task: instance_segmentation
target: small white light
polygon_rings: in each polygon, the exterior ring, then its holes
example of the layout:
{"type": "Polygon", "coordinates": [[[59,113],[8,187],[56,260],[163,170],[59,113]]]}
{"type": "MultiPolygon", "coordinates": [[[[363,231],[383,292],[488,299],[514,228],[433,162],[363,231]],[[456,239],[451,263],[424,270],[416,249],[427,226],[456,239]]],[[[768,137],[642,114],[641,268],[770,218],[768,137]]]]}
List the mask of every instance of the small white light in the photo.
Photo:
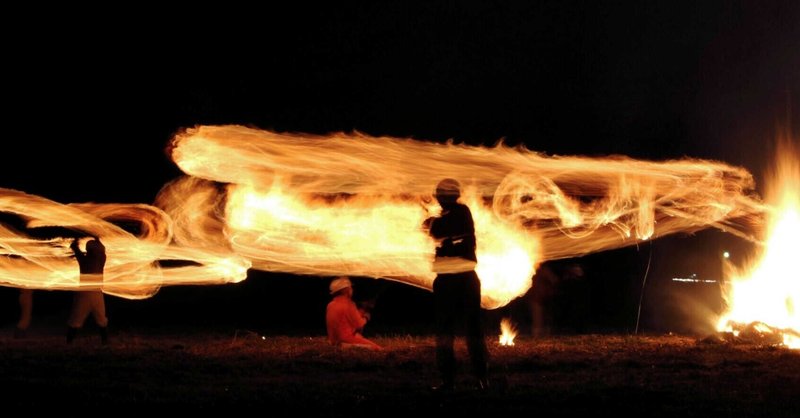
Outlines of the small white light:
{"type": "Polygon", "coordinates": [[[266,339],[265,336],[260,337],[263,339],[261,340],[265,340],[266,339]]]}
{"type": "Polygon", "coordinates": [[[728,251],[724,251],[723,253],[723,257],[727,259],[730,258],[730,253],[728,251]]]}

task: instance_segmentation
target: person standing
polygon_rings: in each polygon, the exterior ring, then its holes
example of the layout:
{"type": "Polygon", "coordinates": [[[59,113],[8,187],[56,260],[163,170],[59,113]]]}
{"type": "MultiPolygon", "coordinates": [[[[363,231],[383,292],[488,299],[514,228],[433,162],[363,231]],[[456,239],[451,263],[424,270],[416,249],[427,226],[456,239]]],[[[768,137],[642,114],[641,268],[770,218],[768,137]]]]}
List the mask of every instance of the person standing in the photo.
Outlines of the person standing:
{"type": "Polygon", "coordinates": [[[33,289],[21,288],[19,290],[19,296],[20,318],[16,326],[14,333],[14,338],[19,339],[27,337],[27,331],[32,321],[33,289]]]}
{"type": "Polygon", "coordinates": [[[466,333],[466,341],[475,376],[478,380],[478,389],[483,390],[488,389],[488,353],[481,324],[481,308],[480,304],[481,290],[480,281],[474,269],[477,263],[474,222],[469,208],[458,201],[460,194],[460,184],[455,179],[444,179],[437,185],[435,196],[442,209],[441,216],[429,218],[422,225],[437,242],[434,270],[437,274],[433,286],[437,332],[436,353],[436,360],[442,379],[441,385],[433,388],[437,391],[450,391],[454,389],[456,366],[456,361],[453,347],[457,320],[463,319],[466,333]]]}
{"type": "Polygon", "coordinates": [[[80,250],[78,239],[73,240],[70,246],[78,262],[80,271],[80,290],[75,292],[71,313],[67,324],[68,328],[66,338],[67,343],[71,343],[84,323],[89,314],[92,315],[99,329],[102,345],[108,344],[108,320],[106,316],[104,297],[102,290],[103,277],[106,258],[105,247],[98,237],[91,237],[86,244],[86,252],[80,250]]]}

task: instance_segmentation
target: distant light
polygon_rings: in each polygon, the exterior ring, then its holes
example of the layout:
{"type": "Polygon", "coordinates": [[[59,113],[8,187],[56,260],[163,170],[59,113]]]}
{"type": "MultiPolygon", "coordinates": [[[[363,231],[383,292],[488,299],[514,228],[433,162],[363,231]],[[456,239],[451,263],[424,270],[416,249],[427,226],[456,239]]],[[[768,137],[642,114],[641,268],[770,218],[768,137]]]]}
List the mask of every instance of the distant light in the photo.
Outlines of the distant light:
{"type": "Polygon", "coordinates": [[[718,281],[717,280],[709,279],[698,279],[696,273],[692,273],[689,277],[674,277],[670,280],[677,282],[701,283],[717,283],[718,281]]]}
{"type": "Polygon", "coordinates": [[[730,258],[730,253],[728,251],[724,251],[723,253],[723,257],[727,259],[730,258]]]}
{"type": "Polygon", "coordinates": [[[261,340],[265,340],[266,339],[265,336],[260,337],[263,339],[261,340]]]}
{"type": "Polygon", "coordinates": [[[701,280],[695,279],[681,278],[673,278],[672,281],[681,282],[702,283],[715,283],[718,281],[714,280],[703,279],[701,280]]]}

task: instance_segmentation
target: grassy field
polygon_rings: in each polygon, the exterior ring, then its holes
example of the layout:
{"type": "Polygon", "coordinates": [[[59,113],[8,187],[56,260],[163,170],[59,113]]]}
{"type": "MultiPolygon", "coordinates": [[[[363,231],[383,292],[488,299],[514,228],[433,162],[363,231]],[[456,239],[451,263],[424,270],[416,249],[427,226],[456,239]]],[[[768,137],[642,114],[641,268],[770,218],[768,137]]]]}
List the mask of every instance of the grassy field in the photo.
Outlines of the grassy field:
{"type": "Polygon", "coordinates": [[[99,413],[173,406],[189,409],[252,411],[267,416],[313,412],[315,416],[404,415],[408,413],[441,413],[486,414],[528,412],[543,416],[615,414],[640,414],[650,416],[797,416],[800,412],[800,352],[766,345],[703,342],[680,336],[623,336],[593,335],[537,339],[521,338],[514,347],[501,347],[490,339],[492,386],[488,392],[478,392],[466,366],[466,350],[461,340],[456,347],[461,366],[457,390],[444,398],[429,391],[437,381],[433,338],[402,336],[374,338],[387,349],[382,352],[333,348],[321,336],[305,337],[262,336],[245,330],[226,334],[144,335],[121,333],[113,336],[111,345],[103,347],[96,336],[85,335],[68,347],[59,336],[38,336],[22,340],[0,337],[0,370],[3,404],[43,410],[89,406],[99,413]]]}

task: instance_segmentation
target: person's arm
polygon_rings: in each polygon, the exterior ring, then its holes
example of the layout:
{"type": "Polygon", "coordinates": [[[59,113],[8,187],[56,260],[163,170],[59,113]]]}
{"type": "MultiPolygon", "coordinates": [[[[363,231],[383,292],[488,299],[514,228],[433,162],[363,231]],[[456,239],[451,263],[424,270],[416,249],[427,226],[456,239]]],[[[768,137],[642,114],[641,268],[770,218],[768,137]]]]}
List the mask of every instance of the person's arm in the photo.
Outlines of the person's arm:
{"type": "Polygon", "coordinates": [[[81,257],[83,254],[79,248],[78,239],[76,239],[78,238],[74,239],[70,245],[70,248],[73,252],[76,257],[77,258],[81,257]]]}
{"type": "Polygon", "coordinates": [[[354,303],[351,308],[348,312],[348,320],[353,327],[358,331],[361,331],[366,323],[367,323],[367,319],[361,314],[354,303]]]}
{"type": "Polygon", "coordinates": [[[432,224],[435,218],[436,217],[430,217],[426,219],[425,220],[422,225],[423,230],[430,232],[432,224]]]}
{"type": "Polygon", "coordinates": [[[360,315],[364,318],[364,320],[368,322],[370,319],[370,313],[366,310],[362,308],[358,308],[358,311],[360,315]]]}

